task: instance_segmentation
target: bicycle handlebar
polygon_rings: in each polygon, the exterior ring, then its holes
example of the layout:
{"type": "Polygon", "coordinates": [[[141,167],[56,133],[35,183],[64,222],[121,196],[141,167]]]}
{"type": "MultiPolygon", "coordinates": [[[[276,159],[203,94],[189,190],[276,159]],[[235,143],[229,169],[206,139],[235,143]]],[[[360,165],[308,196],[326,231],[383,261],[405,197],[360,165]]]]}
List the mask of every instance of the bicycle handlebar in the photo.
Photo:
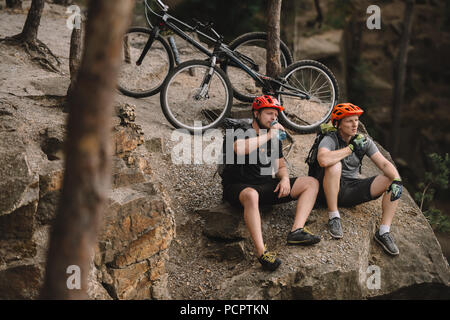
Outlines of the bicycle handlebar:
{"type": "MultiPolygon", "coordinates": [[[[148,2],[150,1],[148,0],[144,0],[146,16],[147,16],[147,10],[148,10],[153,13],[153,14],[157,16],[162,17],[162,16],[156,13],[151,7],[148,2]]],[[[165,13],[168,11],[169,7],[166,5],[160,0],[155,0],[155,1],[162,11],[165,13]]]]}
{"type": "Polygon", "coordinates": [[[157,3],[164,12],[168,11],[169,7],[166,5],[160,0],[156,0],[157,3]]]}
{"type": "MultiPolygon", "coordinates": [[[[219,41],[220,43],[223,41],[223,37],[215,31],[212,27],[214,23],[211,22],[204,24],[197,20],[193,19],[196,23],[195,27],[190,26],[175,18],[167,14],[169,7],[160,0],[155,0],[158,5],[164,13],[164,15],[168,15],[168,19],[173,20],[178,23],[191,30],[191,31],[195,31],[199,26],[206,29],[211,31],[217,39],[214,39],[202,33],[199,33],[212,41],[219,41]]],[[[160,18],[163,18],[163,15],[157,13],[151,8],[149,4],[149,0],[144,0],[145,8],[145,15],[148,23],[150,27],[153,27],[148,15],[148,10],[154,15],[160,18]]]]}
{"type": "Polygon", "coordinates": [[[222,41],[223,39],[224,38],[213,29],[213,22],[209,22],[205,23],[205,24],[194,18],[193,20],[196,24],[197,25],[193,28],[195,29],[199,26],[205,29],[206,30],[210,30],[214,34],[217,39],[218,40],[222,41]]]}

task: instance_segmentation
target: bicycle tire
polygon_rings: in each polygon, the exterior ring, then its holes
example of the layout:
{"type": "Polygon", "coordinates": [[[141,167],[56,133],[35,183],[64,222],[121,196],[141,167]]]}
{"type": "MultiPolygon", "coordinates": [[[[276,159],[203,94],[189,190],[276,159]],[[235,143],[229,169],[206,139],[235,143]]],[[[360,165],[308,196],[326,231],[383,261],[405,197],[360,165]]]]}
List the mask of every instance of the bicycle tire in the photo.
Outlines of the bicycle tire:
{"type": "Polygon", "coordinates": [[[160,95],[161,108],[165,117],[175,128],[186,129],[191,133],[198,131],[204,131],[208,129],[218,127],[225,117],[229,116],[231,110],[233,97],[232,88],[228,78],[224,72],[216,66],[212,75],[207,97],[203,100],[199,100],[197,95],[201,89],[197,86],[201,86],[204,76],[203,72],[208,72],[210,68],[210,62],[203,60],[191,60],[182,63],[171,71],[162,88],[160,95]],[[208,118],[215,118],[209,123],[204,124],[208,118]],[[201,126],[196,126],[195,121],[201,121],[201,126]],[[223,89],[219,86],[222,85],[223,89]]]}
{"type": "MultiPolygon", "coordinates": [[[[239,68],[230,67],[224,64],[222,68],[227,74],[232,85],[234,97],[239,100],[245,102],[251,102],[258,96],[263,95],[262,91],[255,86],[255,81],[244,71],[239,68]],[[250,91],[254,91],[254,93],[250,93],[250,91]],[[245,84],[242,85],[242,80],[245,84]],[[243,86],[247,89],[242,89],[243,86]],[[241,84],[238,85],[239,81],[241,84]]],[[[239,48],[242,48],[242,53],[262,62],[258,72],[265,74],[266,51],[257,50],[253,47],[244,48],[243,45],[260,42],[261,47],[267,40],[267,33],[263,32],[252,32],[241,35],[229,43],[229,47],[231,50],[240,52],[239,48]]],[[[287,45],[282,41],[280,41],[280,47],[282,70],[293,63],[292,55],[287,45]]]]}
{"type": "Polygon", "coordinates": [[[308,133],[317,131],[321,124],[329,120],[331,112],[339,97],[339,88],[337,80],[331,70],[321,63],[313,60],[303,60],[294,63],[283,71],[280,77],[286,83],[301,90],[306,91],[310,96],[310,100],[304,100],[284,94],[283,91],[288,92],[290,91],[284,88],[280,89],[281,93],[277,95],[277,97],[286,110],[280,112],[279,117],[280,122],[287,128],[302,133],[308,133]],[[301,72],[303,83],[299,80],[300,74],[296,72],[301,72]],[[329,88],[329,93],[324,89],[329,88]],[[308,69],[309,71],[309,81],[308,78],[308,69]],[[316,86],[322,85],[316,89],[316,86]],[[324,81],[323,83],[318,81],[324,81]]]}
{"type": "Polygon", "coordinates": [[[118,78],[118,88],[121,93],[127,96],[138,98],[148,97],[156,94],[160,91],[167,76],[174,67],[174,60],[173,53],[169,45],[165,39],[158,35],[155,39],[149,51],[146,55],[140,66],[134,63],[139,57],[143,47],[147,41],[151,33],[151,29],[140,27],[131,27],[124,36],[124,44],[122,52],[122,63],[118,78]],[[133,41],[130,47],[139,49],[129,53],[131,60],[126,64],[125,45],[125,40],[128,35],[128,41],[133,41]]]}

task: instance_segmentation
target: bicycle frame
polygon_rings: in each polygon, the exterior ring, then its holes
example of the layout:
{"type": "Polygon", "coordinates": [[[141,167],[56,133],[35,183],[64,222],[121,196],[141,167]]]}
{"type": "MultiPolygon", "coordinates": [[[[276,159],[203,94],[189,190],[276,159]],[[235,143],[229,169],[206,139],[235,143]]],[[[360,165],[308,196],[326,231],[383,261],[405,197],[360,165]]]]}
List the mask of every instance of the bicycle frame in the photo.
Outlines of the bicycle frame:
{"type": "MultiPolygon", "coordinates": [[[[149,10],[154,15],[158,18],[157,24],[152,28],[152,32],[142,53],[140,57],[137,61],[137,64],[140,65],[143,59],[150,48],[154,40],[159,34],[161,27],[166,27],[171,30],[176,34],[199,50],[200,51],[209,57],[212,57],[213,53],[208,49],[191,37],[177,25],[183,27],[189,32],[194,32],[199,35],[205,38],[209,41],[213,43],[217,43],[217,39],[215,39],[208,35],[198,30],[197,27],[193,27],[182,21],[172,16],[166,12],[167,8],[164,8],[164,13],[165,14],[161,15],[152,10],[146,1],[144,1],[147,10],[149,10]]],[[[146,12],[147,23],[151,26],[148,17],[146,12]]]]}
{"type": "MultiPolygon", "coordinates": [[[[158,22],[159,26],[152,27],[152,31],[155,29],[153,37],[149,38],[149,40],[146,46],[149,45],[147,50],[144,48],[143,52],[138,60],[138,64],[139,66],[146,54],[155,38],[159,33],[161,27],[166,27],[171,30],[179,36],[186,41],[191,44],[200,51],[209,57],[212,57],[214,53],[210,51],[206,48],[200,43],[193,39],[184,31],[176,25],[179,24],[190,32],[194,32],[199,35],[205,38],[216,46],[219,44],[222,50],[229,53],[233,51],[228,48],[228,46],[222,43],[221,39],[215,39],[208,35],[198,30],[197,27],[193,27],[174,17],[169,14],[165,11],[163,15],[160,15],[151,9],[146,1],[144,1],[147,10],[151,11],[152,14],[158,17],[158,22]]],[[[255,67],[257,66],[250,57],[243,56],[244,59],[255,67]]],[[[146,12],[147,23],[151,26],[151,23],[150,23],[146,12]]],[[[248,72],[252,69],[248,69],[247,72],[248,72]]]]}
{"type": "MultiPolygon", "coordinates": [[[[214,67],[216,61],[223,61],[222,56],[224,55],[227,63],[231,61],[230,65],[238,67],[246,72],[250,76],[268,93],[277,95],[281,94],[293,96],[303,99],[310,99],[307,93],[286,84],[278,80],[259,73],[246,65],[242,60],[256,66],[252,59],[242,54],[234,52],[226,45],[222,43],[222,37],[215,39],[208,35],[198,30],[197,27],[193,27],[174,17],[167,13],[168,7],[156,1],[165,14],[160,15],[151,9],[146,0],[144,1],[146,8],[158,17],[158,22],[154,27],[141,55],[135,64],[140,65],[146,54],[150,48],[154,40],[159,35],[160,27],[166,27],[209,57],[213,62],[210,67],[214,67]],[[212,52],[187,34],[177,24],[181,25],[189,31],[194,32],[214,43],[215,47],[212,52]],[[269,92],[269,88],[273,88],[273,83],[278,88],[285,88],[294,92],[279,91],[269,92]],[[218,57],[222,59],[217,59],[218,57]]],[[[210,79],[205,78],[202,85],[208,85],[210,79]]],[[[150,23],[146,12],[147,22],[151,25],[150,23]]]]}
{"type": "MultiPolygon", "coordinates": [[[[293,96],[298,97],[302,99],[309,99],[309,95],[306,93],[298,89],[288,85],[278,80],[259,73],[250,68],[245,64],[237,57],[235,52],[229,49],[228,47],[221,45],[218,50],[215,51],[216,54],[221,52],[225,53],[226,57],[232,61],[236,65],[243,70],[255,80],[258,84],[264,88],[272,87],[272,84],[276,84],[278,87],[282,87],[293,91],[298,93],[292,93],[284,91],[278,91],[270,92],[270,94],[281,94],[293,96]]],[[[244,55],[240,54],[245,58],[250,59],[244,55]]],[[[266,93],[269,94],[269,92],[266,93]]]]}

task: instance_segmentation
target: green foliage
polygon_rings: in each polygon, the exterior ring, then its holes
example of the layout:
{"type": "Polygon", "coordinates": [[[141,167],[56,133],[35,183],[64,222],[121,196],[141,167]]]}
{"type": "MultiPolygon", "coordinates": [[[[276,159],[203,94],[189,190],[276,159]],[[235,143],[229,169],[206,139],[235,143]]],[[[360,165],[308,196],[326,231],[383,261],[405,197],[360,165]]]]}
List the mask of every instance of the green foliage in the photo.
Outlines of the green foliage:
{"type": "Polygon", "coordinates": [[[448,182],[450,171],[450,160],[448,152],[444,156],[434,153],[429,155],[429,158],[431,162],[432,171],[425,173],[424,182],[419,183],[418,188],[423,192],[415,192],[415,199],[418,204],[431,225],[435,230],[443,232],[450,232],[450,218],[439,210],[432,206],[436,193],[442,190],[448,190],[448,182]]]}
{"type": "Polygon", "coordinates": [[[424,212],[424,214],[432,227],[436,231],[449,233],[450,231],[450,220],[448,216],[444,214],[439,210],[435,208],[431,208],[424,212]]]}
{"type": "Polygon", "coordinates": [[[351,0],[337,0],[333,2],[332,8],[329,12],[325,17],[324,25],[331,27],[333,29],[341,29],[345,27],[346,22],[346,18],[351,15],[352,11],[354,10],[354,6],[351,0]]]}

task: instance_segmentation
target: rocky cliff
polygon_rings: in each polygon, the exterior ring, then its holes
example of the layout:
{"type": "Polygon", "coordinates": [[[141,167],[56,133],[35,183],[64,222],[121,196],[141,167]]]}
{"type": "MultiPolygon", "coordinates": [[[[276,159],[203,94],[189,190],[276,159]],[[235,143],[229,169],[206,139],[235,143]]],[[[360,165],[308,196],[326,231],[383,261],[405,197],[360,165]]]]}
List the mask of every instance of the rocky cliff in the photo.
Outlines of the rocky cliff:
{"type": "MultiPolygon", "coordinates": [[[[392,228],[401,253],[398,257],[387,256],[372,240],[380,215],[380,200],[342,210],[344,239],[334,241],[326,232],[326,208],[315,208],[308,221],[308,228],[321,236],[322,242],[312,247],[288,247],[285,243],[294,215],[295,203],[263,208],[263,230],[265,242],[284,260],[282,266],[274,273],[262,271],[253,253],[253,248],[243,223],[242,214],[221,204],[221,185],[213,164],[174,164],[171,153],[177,141],[172,138],[173,129],[163,117],[159,104],[159,96],[139,100],[117,95],[112,137],[115,147],[113,159],[113,186],[109,193],[109,205],[103,216],[103,226],[92,259],[89,293],[92,299],[300,299],[449,298],[450,273],[448,264],[430,226],[407,192],[402,197],[392,228]]],[[[62,111],[63,98],[68,85],[67,64],[69,31],[65,29],[65,12],[59,6],[47,6],[42,22],[40,38],[63,60],[62,74],[47,72],[34,65],[20,50],[0,45],[0,299],[36,299],[42,281],[49,230],[56,211],[64,168],[62,148],[64,143],[66,115],[62,111]]],[[[306,175],[304,159],[315,135],[293,135],[292,150],[288,156],[290,175],[306,175]]],[[[16,33],[23,24],[25,16],[0,12],[5,28],[0,28],[0,37],[16,33]]],[[[365,159],[362,174],[368,176],[379,173],[378,168],[365,159]]],[[[233,115],[246,116],[249,106],[235,105],[233,115]]],[[[184,51],[187,59],[192,51],[187,47],[184,51]]]]}
{"type": "MultiPolygon", "coordinates": [[[[18,108],[8,97],[0,100],[0,158],[2,164],[0,194],[2,193],[0,217],[0,251],[0,297],[4,299],[36,298],[43,279],[49,230],[56,214],[63,175],[63,148],[65,133],[64,124],[65,116],[61,111],[47,105],[41,100],[34,112],[19,104],[18,108]],[[47,108],[44,119],[35,114],[42,108],[47,108]]],[[[115,148],[113,159],[113,184],[109,194],[109,204],[103,216],[103,225],[93,257],[89,293],[92,299],[130,299],[169,298],[165,265],[168,259],[168,248],[175,232],[173,215],[168,194],[151,179],[152,170],[147,161],[148,156],[145,148],[137,150],[138,146],[143,144],[143,133],[134,122],[134,109],[127,105],[118,106],[112,138],[115,148]]]]}

